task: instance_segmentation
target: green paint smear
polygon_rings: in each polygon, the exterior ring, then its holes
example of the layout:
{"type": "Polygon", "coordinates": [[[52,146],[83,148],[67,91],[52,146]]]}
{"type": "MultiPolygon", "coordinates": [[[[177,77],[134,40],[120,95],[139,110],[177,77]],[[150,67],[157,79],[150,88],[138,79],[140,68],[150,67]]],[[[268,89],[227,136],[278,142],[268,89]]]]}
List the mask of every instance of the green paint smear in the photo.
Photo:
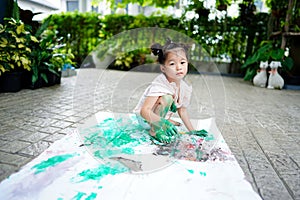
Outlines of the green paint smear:
{"type": "Polygon", "coordinates": [[[84,196],[87,194],[83,192],[79,192],[71,199],[74,200],[79,200],[84,196]]]}
{"type": "Polygon", "coordinates": [[[102,159],[111,157],[115,155],[124,154],[130,155],[134,154],[134,147],[141,145],[143,143],[151,143],[150,136],[149,138],[148,130],[145,130],[138,122],[137,118],[134,116],[130,116],[130,118],[118,119],[108,118],[104,120],[100,123],[94,126],[85,129],[81,132],[84,136],[84,144],[89,147],[95,157],[102,159]]]}
{"type": "Polygon", "coordinates": [[[92,193],[84,200],[91,200],[96,199],[97,195],[96,193],[92,193]]]}
{"type": "Polygon", "coordinates": [[[94,152],[94,156],[101,159],[109,157],[113,157],[115,155],[124,154],[133,155],[134,153],[134,149],[130,148],[124,148],[120,149],[105,149],[97,150],[94,152]]]}
{"type": "Polygon", "coordinates": [[[35,174],[37,174],[45,171],[47,168],[56,166],[57,165],[60,163],[61,163],[69,159],[70,158],[74,157],[75,155],[79,155],[77,154],[64,154],[66,155],[61,155],[55,156],[50,158],[45,161],[43,161],[40,163],[32,167],[31,169],[36,169],[35,174]]]}
{"type": "Polygon", "coordinates": [[[101,164],[98,168],[90,169],[85,170],[77,175],[83,178],[80,182],[91,180],[100,180],[105,176],[110,175],[114,175],[128,171],[128,168],[127,168],[120,164],[115,164],[114,166],[102,165],[101,164]]]}
{"type": "MultiPolygon", "coordinates": [[[[87,194],[83,192],[79,192],[71,199],[74,200],[81,200],[83,196],[87,195],[87,194]]],[[[87,197],[86,196],[85,200],[92,200],[96,198],[97,197],[97,193],[92,193],[87,197]]]]}
{"type": "Polygon", "coordinates": [[[194,170],[190,169],[187,170],[187,171],[192,174],[194,174],[194,170]]]}
{"type": "Polygon", "coordinates": [[[147,141],[147,139],[143,133],[145,133],[145,131],[143,127],[138,124],[135,124],[130,121],[125,125],[121,125],[122,119],[117,120],[111,119],[113,118],[110,118],[106,119],[102,122],[84,131],[89,133],[85,137],[85,143],[87,144],[91,144],[95,146],[107,146],[108,144],[112,146],[113,147],[121,147],[129,144],[129,146],[133,147],[147,141]],[[132,135],[137,133],[141,133],[139,137],[133,137],[132,135]]]}
{"type": "Polygon", "coordinates": [[[202,176],[206,176],[207,175],[206,172],[200,172],[201,177],[202,176]]]}
{"type": "Polygon", "coordinates": [[[206,141],[210,141],[215,140],[214,135],[212,134],[208,134],[205,138],[204,140],[206,141]]]}

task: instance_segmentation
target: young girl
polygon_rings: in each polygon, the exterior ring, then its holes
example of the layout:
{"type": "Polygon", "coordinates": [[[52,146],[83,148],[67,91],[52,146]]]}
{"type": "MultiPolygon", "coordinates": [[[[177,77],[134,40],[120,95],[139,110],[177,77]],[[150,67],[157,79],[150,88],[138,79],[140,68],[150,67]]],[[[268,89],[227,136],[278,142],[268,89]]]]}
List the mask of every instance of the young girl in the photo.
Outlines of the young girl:
{"type": "MultiPolygon", "coordinates": [[[[151,46],[151,50],[154,55],[158,56],[158,60],[162,74],[155,78],[151,85],[147,88],[135,109],[134,112],[138,113],[150,126],[150,135],[157,139],[159,142],[170,143],[179,135],[175,126],[179,126],[181,124],[172,120],[171,121],[171,116],[177,111],[187,129],[191,132],[195,131],[191,123],[187,110],[187,106],[189,105],[192,91],[192,87],[187,84],[183,79],[187,73],[188,69],[188,58],[187,54],[188,50],[187,46],[181,43],[174,43],[170,40],[167,40],[167,43],[163,46],[156,43],[151,46]]],[[[139,118],[140,123],[145,125],[145,122],[139,118]]]]}

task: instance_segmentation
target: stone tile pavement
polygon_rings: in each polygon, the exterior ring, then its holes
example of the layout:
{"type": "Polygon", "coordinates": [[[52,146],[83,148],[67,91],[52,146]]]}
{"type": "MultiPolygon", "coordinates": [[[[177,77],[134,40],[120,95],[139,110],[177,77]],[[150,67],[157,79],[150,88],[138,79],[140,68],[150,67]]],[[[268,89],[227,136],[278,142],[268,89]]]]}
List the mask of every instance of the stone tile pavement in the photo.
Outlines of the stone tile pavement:
{"type": "MultiPolygon", "coordinates": [[[[239,78],[227,77],[212,75],[190,75],[186,78],[193,84],[193,95],[189,111],[192,118],[201,118],[216,117],[218,127],[253,187],[263,199],[295,200],[300,198],[300,90],[273,90],[255,87],[239,78]]],[[[50,146],[55,141],[76,130],[77,125],[84,123],[85,119],[92,117],[97,111],[130,112],[137,102],[143,91],[149,83],[157,74],[153,73],[109,71],[90,69],[79,70],[78,76],[63,78],[61,85],[33,90],[22,90],[16,93],[0,93],[0,181],[17,171],[24,165],[29,162],[50,146]]]]}

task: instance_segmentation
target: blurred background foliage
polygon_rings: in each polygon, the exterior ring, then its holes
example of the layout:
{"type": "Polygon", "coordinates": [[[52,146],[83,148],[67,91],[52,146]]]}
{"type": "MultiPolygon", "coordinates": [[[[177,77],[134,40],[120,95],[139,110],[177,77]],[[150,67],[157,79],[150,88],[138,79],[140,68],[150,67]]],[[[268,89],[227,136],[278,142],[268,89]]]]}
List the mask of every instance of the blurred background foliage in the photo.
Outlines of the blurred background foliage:
{"type": "MultiPolygon", "coordinates": [[[[253,0],[247,0],[239,1],[239,16],[233,18],[227,15],[227,7],[236,0],[217,0],[214,9],[209,9],[204,5],[204,1],[194,0],[190,0],[188,5],[183,10],[181,17],[163,15],[156,13],[150,16],[140,15],[134,16],[123,14],[113,14],[103,16],[94,12],[68,12],[52,15],[49,24],[48,29],[55,33],[57,45],[62,45],[66,52],[71,51],[74,55],[73,62],[76,63],[76,68],[80,67],[86,57],[100,44],[118,34],[127,30],[146,27],[157,27],[170,29],[184,34],[196,41],[210,56],[200,58],[204,61],[224,62],[230,65],[228,72],[233,73],[245,74],[251,67],[253,73],[258,67],[258,61],[250,64],[241,68],[248,58],[253,56],[260,47],[262,43],[271,43],[274,48],[279,48],[283,49],[290,48],[290,54],[300,36],[290,36],[299,33],[300,21],[300,16],[299,1],[293,0],[267,0],[266,3],[270,9],[270,13],[263,13],[257,12],[253,0]],[[210,18],[211,13],[218,13],[221,17],[210,18]]],[[[134,49],[130,52],[116,52],[125,43],[119,42],[118,45],[111,45],[110,52],[115,55],[115,60],[110,67],[115,69],[128,70],[138,65],[153,61],[148,59],[149,49],[142,48],[138,50],[134,49]]],[[[123,0],[121,4],[118,0],[109,0],[112,6],[123,7],[129,3],[137,3],[142,6],[154,6],[164,8],[168,6],[173,6],[179,1],[175,0],[154,1],[144,0],[123,0]]],[[[150,40],[144,37],[139,37],[139,44],[150,40]]],[[[93,0],[95,5],[102,0],[93,0]]]]}
{"type": "MultiPolygon", "coordinates": [[[[161,15],[163,16],[149,16],[139,15],[135,16],[123,15],[111,15],[101,16],[95,13],[69,12],[53,15],[49,28],[56,31],[56,36],[63,39],[59,42],[66,44],[65,48],[70,48],[75,56],[75,61],[79,66],[85,57],[98,45],[103,41],[108,39],[113,36],[126,30],[145,27],[155,27],[172,29],[184,33],[196,41],[210,54],[211,58],[215,58],[215,62],[225,60],[234,63],[241,63],[245,60],[246,56],[247,45],[249,40],[247,40],[250,34],[256,35],[255,39],[251,40],[251,49],[267,38],[267,19],[266,14],[258,14],[254,20],[252,30],[251,28],[242,24],[239,18],[235,19],[229,18],[219,21],[215,20],[209,21],[205,18],[194,18],[188,21],[183,18],[174,18],[171,16],[161,15]]],[[[149,40],[149,38],[144,38],[144,40],[149,40]]]]}

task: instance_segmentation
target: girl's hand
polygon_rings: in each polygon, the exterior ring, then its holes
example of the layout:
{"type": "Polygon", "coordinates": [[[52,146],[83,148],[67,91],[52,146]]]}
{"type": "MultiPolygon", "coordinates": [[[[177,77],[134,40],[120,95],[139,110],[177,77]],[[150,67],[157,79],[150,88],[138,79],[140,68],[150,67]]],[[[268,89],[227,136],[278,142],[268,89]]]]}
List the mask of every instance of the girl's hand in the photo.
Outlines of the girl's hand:
{"type": "Polygon", "coordinates": [[[163,118],[160,119],[162,120],[155,122],[152,123],[153,131],[155,132],[155,136],[154,137],[161,142],[165,143],[169,143],[174,141],[178,135],[178,132],[176,128],[172,123],[167,120],[163,118]]]}
{"type": "Polygon", "coordinates": [[[191,135],[196,135],[201,137],[205,137],[209,134],[208,133],[206,130],[202,129],[203,130],[195,130],[187,132],[185,133],[191,135]]]}

